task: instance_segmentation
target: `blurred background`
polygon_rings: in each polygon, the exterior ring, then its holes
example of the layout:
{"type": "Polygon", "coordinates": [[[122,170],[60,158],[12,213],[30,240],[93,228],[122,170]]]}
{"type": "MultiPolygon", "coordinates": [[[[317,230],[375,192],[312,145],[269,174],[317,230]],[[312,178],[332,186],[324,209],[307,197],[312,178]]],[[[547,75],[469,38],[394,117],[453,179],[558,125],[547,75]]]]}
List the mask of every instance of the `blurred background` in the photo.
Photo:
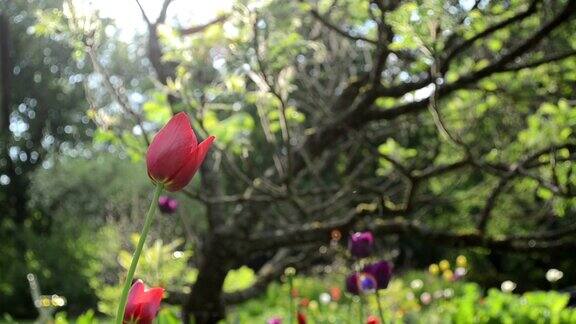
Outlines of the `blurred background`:
{"type": "Polygon", "coordinates": [[[362,313],[361,298],[346,293],[344,277],[365,261],[355,260],[347,249],[350,232],[372,231],[376,247],[369,261],[384,259],[394,263],[394,280],[379,295],[386,319],[414,323],[530,322],[545,318],[543,323],[576,322],[576,313],[569,306],[576,279],[576,191],[575,185],[576,132],[576,0],[289,0],[139,0],[1,0],[0,13],[0,316],[5,322],[46,321],[89,323],[113,317],[122,282],[153,191],[143,157],[154,134],[177,112],[187,111],[198,136],[216,135],[217,140],[199,174],[183,191],[163,197],[136,276],[166,289],[161,322],[232,323],[262,323],[277,315],[289,323],[296,311],[305,313],[311,323],[359,323],[379,304],[368,297],[366,313],[362,313]]]}

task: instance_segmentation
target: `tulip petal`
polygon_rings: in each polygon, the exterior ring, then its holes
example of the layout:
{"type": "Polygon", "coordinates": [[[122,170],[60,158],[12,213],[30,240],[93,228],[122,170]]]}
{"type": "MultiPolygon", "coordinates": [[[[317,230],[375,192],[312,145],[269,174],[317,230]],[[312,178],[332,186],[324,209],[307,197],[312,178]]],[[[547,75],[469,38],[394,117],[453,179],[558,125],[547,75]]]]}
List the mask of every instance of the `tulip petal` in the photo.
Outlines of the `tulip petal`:
{"type": "Polygon", "coordinates": [[[134,301],[141,295],[142,295],[145,290],[145,286],[144,282],[140,279],[137,279],[130,288],[128,296],[128,303],[132,302],[130,301],[134,301]]]}
{"type": "Polygon", "coordinates": [[[145,289],[145,285],[142,280],[138,279],[134,283],[130,289],[128,296],[127,301],[125,312],[126,315],[132,315],[136,312],[136,308],[138,303],[138,300],[142,294],[143,294],[145,289]]]}
{"type": "Polygon", "coordinates": [[[154,138],[148,149],[146,158],[149,176],[155,181],[162,182],[168,179],[180,169],[187,159],[189,152],[197,147],[197,140],[188,117],[185,113],[182,112],[175,115],[158,133],[154,138]]]}
{"type": "Polygon", "coordinates": [[[163,295],[164,289],[159,287],[147,289],[141,280],[137,280],[132,286],[130,290],[124,316],[124,323],[151,324],[156,316],[158,312],[163,295]]]}
{"type": "Polygon", "coordinates": [[[189,159],[184,165],[176,174],[171,177],[172,181],[166,184],[166,189],[169,191],[177,191],[181,189],[188,184],[199,168],[204,160],[207,153],[211,145],[215,138],[214,136],[210,136],[202,142],[193,150],[188,154],[189,159]]]}
{"type": "Polygon", "coordinates": [[[163,288],[152,288],[146,291],[143,303],[145,306],[143,310],[142,316],[145,318],[151,318],[151,319],[155,318],[158,312],[160,306],[161,300],[163,296],[164,290],[163,288]]]}

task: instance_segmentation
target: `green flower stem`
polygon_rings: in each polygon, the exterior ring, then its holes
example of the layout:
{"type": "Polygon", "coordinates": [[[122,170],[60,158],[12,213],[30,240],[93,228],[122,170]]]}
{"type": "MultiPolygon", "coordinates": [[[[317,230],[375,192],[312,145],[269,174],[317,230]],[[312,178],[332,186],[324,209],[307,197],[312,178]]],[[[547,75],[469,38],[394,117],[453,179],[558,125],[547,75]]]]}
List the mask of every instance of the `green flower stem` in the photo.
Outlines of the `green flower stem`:
{"type": "Polygon", "coordinates": [[[289,315],[288,324],[292,324],[293,322],[293,318],[297,318],[296,312],[295,309],[295,302],[293,294],[294,287],[293,278],[291,274],[288,279],[289,285],[289,315]]]}
{"type": "Polygon", "coordinates": [[[162,183],[157,183],[153,199],[151,203],[145,219],[145,223],[142,231],[135,251],[132,258],[131,262],[125,281],[118,307],[115,324],[122,324],[129,291],[140,256],[151,226],[155,213],[156,213],[159,197],[164,187],[162,183]]]}
{"type": "Polygon", "coordinates": [[[360,322],[358,323],[363,323],[365,319],[364,318],[364,302],[363,297],[361,292],[358,297],[359,297],[359,304],[358,302],[359,308],[359,318],[360,322]]]}
{"type": "Polygon", "coordinates": [[[382,324],[386,323],[385,320],[383,309],[381,303],[380,297],[379,290],[375,290],[375,295],[377,304],[380,317],[381,321],[382,324]]]}

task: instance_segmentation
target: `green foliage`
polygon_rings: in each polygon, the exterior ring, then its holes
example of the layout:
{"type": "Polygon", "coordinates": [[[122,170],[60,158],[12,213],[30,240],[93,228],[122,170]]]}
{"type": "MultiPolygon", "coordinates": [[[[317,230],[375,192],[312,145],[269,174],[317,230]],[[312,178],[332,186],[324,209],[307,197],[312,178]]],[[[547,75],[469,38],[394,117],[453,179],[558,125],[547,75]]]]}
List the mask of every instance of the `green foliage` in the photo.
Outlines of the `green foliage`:
{"type": "Polygon", "coordinates": [[[254,271],[246,266],[242,266],[241,268],[229,271],[225,279],[224,284],[223,290],[226,292],[232,292],[242,290],[247,288],[251,286],[255,282],[256,278],[254,271]]]}
{"type": "MultiPolygon", "coordinates": [[[[412,272],[392,281],[389,287],[381,293],[379,297],[384,309],[384,315],[387,320],[397,323],[546,323],[554,324],[571,323],[576,319],[576,310],[567,307],[569,295],[561,293],[536,291],[520,295],[502,292],[496,289],[490,289],[485,296],[480,287],[473,283],[446,281],[440,277],[420,272],[412,272]],[[430,298],[426,303],[422,296],[428,294],[430,298]]],[[[298,309],[306,315],[310,323],[359,323],[359,300],[346,294],[342,299],[324,304],[319,299],[320,293],[328,293],[331,287],[342,287],[342,278],[333,276],[324,279],[299,277],[294,282],[300,296],[293,302],[299,304],[298,309]]],[[[273,284],[267,291],[265,296],[242,304],[228,316],[228,321],[246,323],[261,323],[272,317],[280,317],[285,320],[289,318],[289,284],[273,284]]],[[[364,317],[369,314],[378,315],[376,300],[374,296],[364,296],[364,317]]]]}
{"type": "MultiPolygon", "coordinates": [[[[426,110],[364,123],[364,119],[430,95],[429,85],[405,94],[384,95],[357,112],[353,92],[373,94],[368,85],[354,89],[349,85],[370,74],[379,55],[372,43],[378,41],[378,11],[369,1],[353,0],[304,2],[290,1],[238,1],[225,23],[214,24],[202,32],[183,36],[179,26],[158,25],[162,63],[168,75],[165,85],[157,88],[150,77],[150,60],[146,60],[148,38],[138,35],[128,42],[119,38],[119,32],[108,20],[89,15],[73,16],[71,7],[59,1],[13,1],[8,11],[15,36],[13,101],[9,118],[27,130],[9,133],[6,148],[19,150],[9,158],[23,185],[0,188],[0,236],[9,238],[0,245],[0,294],[15,302],[12,310],[0,302],[0,310],[24,315],[32,309],[23,275],[28,271],[37,272],[43,290],[61,294],[73,301],[67,310],[71,315],[95,304],[98,290],[102,311],[110,313],[118,292],[119,274],[128,265],[132,250],[129,234],[138,231],[150,190],[143,163],[145,143],[133,117],[122,108],[97,75],[90,72],[86,44],[91,44],[113,83],[127,99],[129,108],[140,115],[149,137],[167,121],[173,111],[188,111],[200,136],[216,134],[218,147],[231,155],[216,154],[224,195],[265,196],[267,190],[297,192],[344,186],[328,208],[316,208],[312,216],[324,221],[357,206],[377,206],[365,199],[379,200],[387,207],[404,207],[403,197],[415,194],[410,219],[431,229],[456,234],[476,231],[475,224],[504,167],[516,165],[526,155],[550,145],[573,142],[576,120],[574,105],[575,60],[567,59],[528,69],[493,74],[441,97],[436,104],[448,130],[468,146],[466,152],[439,130],[439,122],[426,110]],[[414,193],[394,162],[402,163],[416,177],[468,157],[474,158],[474,163],[434,178],[420,180],[414,193]],[[294,182],[276,178],[274,171],[290,153],[314,172],[298,172],[294,182]],[[17,215],[9,205],[18,187],[31,210],[25,215],[17,215]],[[318,149],[324,140],[334,156],[305,152],[309,142],[318,149]],[[292,153],[284,143],[283,111],[290,134],[292,153]],[[334,126],[335,140],[313,136],[334,126]],[[343,178],[362,160],[368,161],[351,178],[343,178]],[[95,153],[101,149],[120,155],[121,159],[95,153]],[[311,11],[337,27],[326,27],[311,11]],[[354,188],[347,194],[344,181],[354,188]],[[44,161],[46,169],[34,170],[44,161]],[[480,166],[493,171],[481,173],[480,166]]],[[[394,32],[378,91],[425,80],[434,58],[445,57],[451,39],[454,45],[527,9],[528,1],[480,2],[473,9],[468,1],[405,1],[382,17],[394,32]]],[[[416,322],[521,322],[541,316],[552,323],[565,321],[573,315],[565,309],[564,295],[536,293],[519,296],[490,291],[486,296],[477,285],[454,283],[454,297],[422,306],[408,282],[422,280],[431,293],[446,289],[444,280],[426,275],[408,273],[405,280],[395,280],[382,298],[388,317],[416,322]]],[[[565,148],[543,156],[523,177],[511,180],[497,200],[486,232],[494,238],[559,229],[574,222],[576,200],[571,197],[576,180],[571,151],[565,148]]],[[[188,202],[173,216],[160,216],[137,273],[149,283],[187,294],[197,272],[190,266],[194,237],[185,246],[182,222],[190,221],[197,234],[205,228],[200,203],[188,202]]],[[[451,61],[441,87],[472,77],[505,55],[548,21],[556,7],[545,2],[536,14],[476,41],[451,61]]],[[[472,249],[487,270],[477,277],[492,286],[503,274],[524,277],[526,289],[539,285],[539,269],[558,261],[545,255],[532,260],[472,249]],[[530,264],[527,271],[517,272],[518,265],[530,264]]],[[[236,224],[240,233],[284,224],[284,218],[298,224],[309,221],[297,212],[325,201],[324,196],[299,197],[302,201],[284,203],[284,193],[274,193],[274,203],[262,203],[263,220],[257,224],[236,224]]],[[[260,300],[243,305],[232,316],[243,321],[261,321],[275,313],[287,315],[287,285],[274,285],[266,294],[264,306],[260,300]]],[[[541,59],[576,46],[571,21],[505,67],[541,59]]],[[[431,254],[451,253],[410,238],[389,237],[385,246],[411,256],[410,264],[422,265],[431,254]]],[[[346,296],[341,305],[312,303],[309,310],[314,321],[356,318],[358,305],[346,296]]],[[[298,278],[296,282],[302,298],[316,299],[332,285],[340,285],[342,278],[298,278]]],[[[248,287],[256,280],[252,270],[242,267],[227,274],[224,291],[235,291],[248,287]]],[[[225,205],[225,227],[244,217],[245,202],[225,205]]],[[[158,321],[172,323],[178,318],[174,309],[164,309],[158,321]]],[[[0,156],[0,175],[5,174],[6,156],[0,156]]],[[[366,301],[374,312],[374,298],[366,301]]],[[[296,166],[286,163],[287,172],[296,166]]]]}
{"type": "MultiPolygon", "coordinates": [[[[0,303],[0,312],[9,311],[20,316],[37,313],[31,304],[26,274],[31,272],[37,275],[42,293],[62,295],[69,300],[67,311],[77,314],[89,307],[96,307],[97,299],[96,292],[104,283],[115,280],[120,269],[116,256],[123,243],[122,233],[141,228],[140,210],[144,213],[144,204],[148,203],[147,195],[151,186],[149,180],[141,175],[146,173],[141,164],[134,164],[126,159],[120,159],[109,154],[95,154],[89,159],[58,158],[53,166],[48,169],[38,169],[32,176],[30,207],[32,217],[15,236],[3,241],[0,247],[0,266],[3,270],[0,279],[0,296],[12,300],[10,304],[0,303]],[[43,232],[44,228],[50,226],[50,231],[43,232]],[[117,217],[123,221],[113,221],[117,217]]],[[[162,217],[156,224],[162,224],[162,217]]]]}
{"type": "Polygon", "coordinates": [[[217,137],[219,142],[225,145],[229,145],[236,152],[249,143],[249,138],[254,128],[254,121],[250,115],[246,113],[241,113],[235,114],[227,118],[220,120],[215,112],[207,112],[204,118],[203,123],[209,133],[217,137]]]}
{"type": "Polygon", "coordinates": [[[144,115],[146,119],[159,124],[165,124],[169,120],[172,115],[168,101],[165,94],[159,92],[155,92],[150,95],[150,98],[143,106],[144,115]]]}
{"type": "MultiPolygon", "coordinates": [[[[141,278],[148,286],[159,286],[164,288],[169,292],[184,293],[189,292],[189,286],[196,281],[197,269],[188,265],[192,252],[177,250],[182,246],[183,240],[175,240],[165,245],[161,240],[157,240],[150,244],[145,245],[134,278],[141,278]]],[[[97,287],[96,292],[99,299],[98,310],[103,313],[111,316],[115,314],[117,302],[122,288],[122,281],[114,285],[102,285],[97,287]]],[[[245,266],[229,272],[224,283],[224,292],[232,292],[247,288],[255,282],[255,275],[253,270],[245,266]]],[[[128,269],[132,256],[132,251],[138,240],[138,234],[132,234],[132,240],[133,248],[129,251],[123,250],[119,252],[118,260],[123,268],[123,273],[128,269]]],[[[171,324],[171,311],[166,311],[164,320],[171,324]]]]}
{"type": "Polygon", "coordinates": [[[52,168],[38,170],[33,181],[31,200],[30,204],[47,218],[51,215],[62,215],[61,217],[81,219],[88,223],[97,223],[102,221],[102,217],[93,217],[107,210],[114,212],[127,212],[134,200],[146,195],[146,189],[149,184],[149,180],[141,175],[146,173],[142,164],[136,164],[124,159],[120,159],[110,154],[103,154],[95,153],[89,159],[83,158],[60,158],[52,168]]]}
{"type": "Polygon", "coordinates": [[[156,324],[178,324],[182,322],[179,315],[179,308],[177,307],[163,307],[160,311],[156,320],[156,324]]]}
{"type": "MultiPolygon", "coordinates": [[[[181,251],[178,249],[182,246],[183,240],[175,240],[165,245],[161,240],[156,240],[151,244],[145,245],[134,277],[141,279],[149,286],[159,286],[164,288],[169,292],[185,292],[187,287],[196,280],[197,270],[193,268],[188,267],[188,261],[192,254],[190,251],[181,251]]],[[[121,291],[123,282],[120,281],[113,285],[98,285],[96,292],[100,300],[97,307],[99,311],[110,316],[114,316],[121,291]]],[[[132,252],[137,243],[139,238],[138,233],[132,236],[132,247],[129,251],[123,250],[119,251],[118,260],[123,269],[122,274],[129,268],[132,257],[132,252]]]]}
{"type": "Polygon", "coordinates": [[[528,147],[540,148],[552,144],[560,144],[575,139],[573,134],[576,130],[576,110],[566,99],[560,99],[557,104],[547,102],[543,103],[535,113],[527,117],[527,128],[518,134],[519,142],[528,147]]]}
{"type": "Polygon", "coordinates": [[[72,301],[71,310],[77,312],[96,303],[95,294],[92,288],[92,284],[107,265],[106,260],[106,252],[117,248],[117,236],[106,228],[96,228],[89,224],[84,224],[77,219],[64,219],[58,218],[53,221],[53,229],[50,234],[43,234],[39,235],[31,228],[25,228],[16,239],[26,241],[26,249],[24,253],[18,249],[18,245],[10,242],[3,243],[0,249],[3,256],[0,263],[4,270],[0,278],[1,294],[12,302],[7,309],[0,309],[16,313],[26,307],[30,301],[30,294],[26,278],[26,273],[34,273],[37,277],[42,293],[61,295],[72,301]]]}

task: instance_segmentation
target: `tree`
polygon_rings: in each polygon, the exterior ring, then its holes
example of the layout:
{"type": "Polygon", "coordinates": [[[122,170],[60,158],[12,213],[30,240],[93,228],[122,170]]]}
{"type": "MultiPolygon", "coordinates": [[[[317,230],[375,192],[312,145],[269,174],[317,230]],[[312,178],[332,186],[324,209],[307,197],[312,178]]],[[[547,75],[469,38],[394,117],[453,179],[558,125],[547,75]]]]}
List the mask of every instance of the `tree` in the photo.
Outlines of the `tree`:
{"type": "Polygon", "coordinates": [[[90,133],[88,121],[84,116],[86,106],[82,87],[73,86],[82,81],[82,75],[73,68],[75,64],[70,48],[61,43],[49,38],[38,38],[30,33],[36,21],[34,8],[48,11],[60,6],[62,1],[47,1],[37,8],[30,4],[8,1],[2,5],[2,79],[2,109],[0,121],[1,131],[0,175],[2,179],[0,198],[3,202],[0,211],[3,220],[10,220],[20,225],[30,216],[27,208],[28,174],[44,162],[50,152],[55,152],[75,149],[75,145],[89,138],[90,133]]]}
{"type": "Polygon", "coordinates": [[[0,280],[0,296],[11,303],[1,303],[0,312],[10,311],[15,316],[25,315],[32,306],[25,272],[30,270],[30,257],[34,242],[30,242],[28,234],[32,233],[40,235],[49,232],[52,219],[49,213],[42,215],[29,205],[30,200],[31,174],[41,166],[48,167],[55,162],[55,154],[60,153],[73,156],[80,153],[86,140],[90,138],[94,128],[86,117],[86,102],[82,87],[75,86],[83,81],[82,66],[77,66],[70,47],[50,37],[40,37],[32,32],[37,21],[36,10],[51,11],[62,6],[62,1],[56,0],[37,3],[25,1],[3,1],[0,5],[0,240],[0,266],[3,270],[0,280]]]}
{"type": "MultiPolygon", "coordinates": [[[[185,191],[189,197],[206,205],[206,230],[198,234],[202,239],[197,261],[199,276],[189,295],[182,298],[184,320],[193,315],[198,323],[214,323],[225,315],[225,305],[238,303],[259,293],[289,265],[303,268],[320,245],[326,244],[335,230],[343,234],[354,228],[368,228],[383,236],[415,237],[429,243],[465,247],[482,247],[496,251],[561,253],[574,248],[573,174],[571,162],[575,157],[573,103],[576,68],[573,36],[576,0],[491,2],[346,0],[342,1],[274,1],[264,5],[246,1],[238,3],[235,10],[203,26],[165,26],[170,0],[166,0],[156,20],[140,5],[148,29],[147,56],[158,83],[158,90],[148,93],[151,100],[142,107],[132,105],[125,96],[126,83],[114,83],[99,55],[98,39],[86,37],[96,32],[77,29],[72,16],[71,31],[83,34],[80,46],[91,56],[95,71],[102,74],[107,90],[143,135],[139,145],[144,146],[153,130],[148,121],[160,124],[176,111],[189,111],[202,135],[217,135],[217,145],[202,168],[201,184],[185,191]],[[246,263],[250,258],[271,252],[275,254],[263,268],[254,287],[232,294],[222,294],[222,285],[228,271],[246,263]]],[[[114,130],[125,136],[121,126],[114,130]]]]}

